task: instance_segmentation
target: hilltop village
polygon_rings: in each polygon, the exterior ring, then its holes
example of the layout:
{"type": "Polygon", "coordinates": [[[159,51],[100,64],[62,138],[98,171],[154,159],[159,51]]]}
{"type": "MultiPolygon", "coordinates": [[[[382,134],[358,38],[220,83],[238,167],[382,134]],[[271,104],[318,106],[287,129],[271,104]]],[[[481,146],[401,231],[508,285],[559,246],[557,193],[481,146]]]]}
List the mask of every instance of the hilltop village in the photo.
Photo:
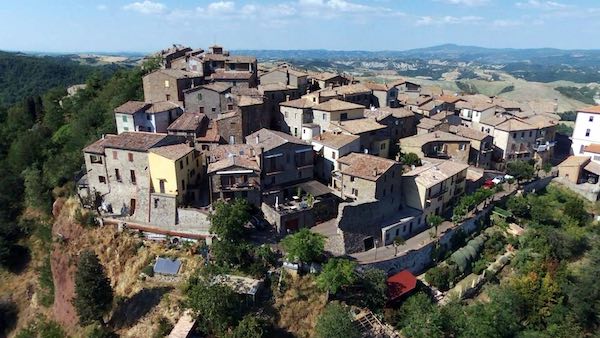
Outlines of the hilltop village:
{"type": "MultiPolygon", "coordinates": [[[[370,268],[384,270],[389,287],[403,285],[388,295],[391,301],[403,298],[416,288],[418,275],[437,263],[436,251],[455,249],[451,239],[458,233],[468,236],[481,230],[483,219],[492,213],[506,218],[507,212],[494,204],[521,190],[543,188],[552,178],[557,180],[594,202],[599,190],[595,188],[600,169],[600,139],[594,139],[594,118],[600,111],[597,106],[580,110],[573,138],[573,154],[554,169],[559,117],[556,111],[498,97],[457,93],[400,79],[389,83],[360,82],[345,74],[307,72],[284,62],[267,69],[254,57],[233,55],[217,44],[206,50],[175,46],[156,54],[161,66],[143,77],[144,101],[129,101],[113,109],[117,132],[105,135],[83,149],[86,170],[77,179],[77,192],[85,207],[98,212],[100,223],[134,231],[150,239],[167,240],[173,245],[196,240],[208,244],[205,259],[211,259],[211,242],[222,239],[212,231],[216,209],[242,201],[249,206],[253,241],[270,246],[277,253],[281,248],[280,239],[307,232],[324,239],[324,252],[333,257],[346,257],[356,263],[358,271],[370,268]]],[[[382,337],[395,337],[398,333],[368,313],[355,318],[365,337],[378,330],[382,337]]],[[[254,297],[260,281],[233,274],[223,278],[238,291],[254,297]]],[[[282,263],[288,271],[319,271],[320,267],[300,258],[290,259],[289,254],[282,263]]],[[[169,337],[188,337],[197,320],[186,313],[169,337]]],[[[157,262],[154,269],[172,269],[171,262],[157,262]]],[[[524,229],[512,223],[510,231],[520,235],[524,229]]],[[[436,290],[439,301],[446,301],[443,294],[436,290]]]]}

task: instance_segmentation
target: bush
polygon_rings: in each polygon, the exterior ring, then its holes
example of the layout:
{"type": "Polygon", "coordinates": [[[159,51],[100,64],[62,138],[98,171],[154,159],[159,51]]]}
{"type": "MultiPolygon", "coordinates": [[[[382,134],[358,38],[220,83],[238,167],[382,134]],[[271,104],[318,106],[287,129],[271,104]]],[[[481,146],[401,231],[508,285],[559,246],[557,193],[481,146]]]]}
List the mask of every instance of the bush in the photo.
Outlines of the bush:
{"type": "Polygon", "coordinates": [[[141,272],[149,277],[154,277],[154,272],[153,265],[147,265],[149,266],[145,266],[141,271],[141,272]]]}
{"type": "Polygon", "coordinates": [[[76,222],[85,227],[93,227],[98,225],[98,223],[96,219],[96,215],[92,212],[80,209],[76,209],[74,216],[76,222]]]}
{"type": "Polygon", "coordinates": [[[315,330],[317,338],[337,338],[341,337],[346,338],[359,338],[361,335],[356,326],[352,323],[352,319],[348,309],[344,306],[337,303],[328,304],[323,313],[319,316],[315,330]]]}
{"type": "Polygon", "coordinates": [[[425,276],[425,280],[431,285],[435,287],[441,291],[446,291],[450,288],[450,284],[454,282],[454,278],[457,274],[452,271],[454,268],[446,264],[442,264],[430,269],[425,276]]]}
{"type": "Polygon", "coordinates": [[[153,333],[153,338],[162,338],[167,336],[173,329],[174,325],[166,318],[161,316],[158,321],[158,325],[157,330],[153,333]]]}

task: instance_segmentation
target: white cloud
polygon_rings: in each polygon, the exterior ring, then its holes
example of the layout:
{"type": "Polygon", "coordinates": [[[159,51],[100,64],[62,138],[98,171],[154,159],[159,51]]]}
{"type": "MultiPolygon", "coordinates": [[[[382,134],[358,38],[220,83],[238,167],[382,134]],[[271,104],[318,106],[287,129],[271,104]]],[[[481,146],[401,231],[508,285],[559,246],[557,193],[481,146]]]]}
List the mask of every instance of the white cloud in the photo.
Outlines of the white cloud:
{"type": "Polygon", "coordinates": [[[215,2],[211,3],[207,6],[207,10],[210,12],[214,13],[223,12],[231,12],[235,10],[235,6],[234,2],[230,1],[218,1],[220,2],[215,2]]]}
{"type": "Polygon", "coordinates": [[[138,12],[142,14],[159,14],[164,12],[168,8],[164,4],[147,0],[141,2],[134,2],[124,6],[123,9],[138,12]]]}
{"type": "Polygon", "coordinates": [[[451,24],[449,25],[462,24],[471,24],[481,22],[484,18],[477,16],[448,16],[438,17],[426,16],[422,16],[416,21],[416,25],[422,26],[433,25],[444,25],[451,24]]]}
{"type": "Polygon", "coordinates": [[[453,5],[459,5],[472,7],[470,6],[480,6],[485,5],[490,2],[488,1],[490,0],[436,0],[436,1],[445,3],[453,5]]]}
{"type": "Polygon", "coordinates": [[[100,4],[96,6],[96,9],[100,11],[104,11],[108,9],[108,7],[107,6],[103,4],[100,4]]]}
{"type": "Polygon", "coordinates": [[[506,27],[513,27],[522,25],[522,22],[516,20],[504,19],[497,19],[492,22],[492,26],[497,27],[503,28],[506,27]]]}
{"type": "Polygon", "coordinates": [[[520,8],[526,8],[544,10],[556,10],[565,9],[571,7],[569,5],[553,1],[529,0],[525,2],[516,2],[516,6],[520,8]]]}

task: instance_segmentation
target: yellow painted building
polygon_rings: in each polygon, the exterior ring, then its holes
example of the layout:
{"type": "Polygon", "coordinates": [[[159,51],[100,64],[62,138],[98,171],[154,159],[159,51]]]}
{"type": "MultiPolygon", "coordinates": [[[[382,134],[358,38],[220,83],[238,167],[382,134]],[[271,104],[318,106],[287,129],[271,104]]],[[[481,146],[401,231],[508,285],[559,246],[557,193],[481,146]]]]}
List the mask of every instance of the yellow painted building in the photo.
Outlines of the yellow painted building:
{"type": "Polygon", "coordinates": [[[176,196],[178,202],[182,202],[184,197],[189,193],[190,186],[194,186],[199,180],[202,170],[202,157],[188,144],[183,143],[181,144],[169,145],[150,149],[148,155],[150,173],[153,191],[157,193],[176,196]]]}

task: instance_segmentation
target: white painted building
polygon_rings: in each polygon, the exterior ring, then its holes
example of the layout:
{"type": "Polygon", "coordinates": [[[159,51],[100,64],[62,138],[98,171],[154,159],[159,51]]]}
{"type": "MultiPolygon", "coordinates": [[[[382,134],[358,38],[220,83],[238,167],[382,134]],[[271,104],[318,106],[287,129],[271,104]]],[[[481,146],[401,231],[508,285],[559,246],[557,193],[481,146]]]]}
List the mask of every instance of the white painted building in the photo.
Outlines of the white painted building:
{"type": "Polygon", "coordinates": [[[591,107],[585,108],[578,111],[575,126],[572,137],[572,153],[575,155],[583,155],[585,152],[585,147],[594,144],[600,144],[600,106],[593,106],[591,107]]]}
{"type": "Polygon", "coordinates": [[[331,181],[332,171],[340,169],[337,160],[341,157],[353,152],[360,152],[360,138],[359,136],[347,134],[339,132],[325,132],[312,138],[313,149],[320,155],[316,165],[316,171],[317,176],[327,182],[331,181]]]}

